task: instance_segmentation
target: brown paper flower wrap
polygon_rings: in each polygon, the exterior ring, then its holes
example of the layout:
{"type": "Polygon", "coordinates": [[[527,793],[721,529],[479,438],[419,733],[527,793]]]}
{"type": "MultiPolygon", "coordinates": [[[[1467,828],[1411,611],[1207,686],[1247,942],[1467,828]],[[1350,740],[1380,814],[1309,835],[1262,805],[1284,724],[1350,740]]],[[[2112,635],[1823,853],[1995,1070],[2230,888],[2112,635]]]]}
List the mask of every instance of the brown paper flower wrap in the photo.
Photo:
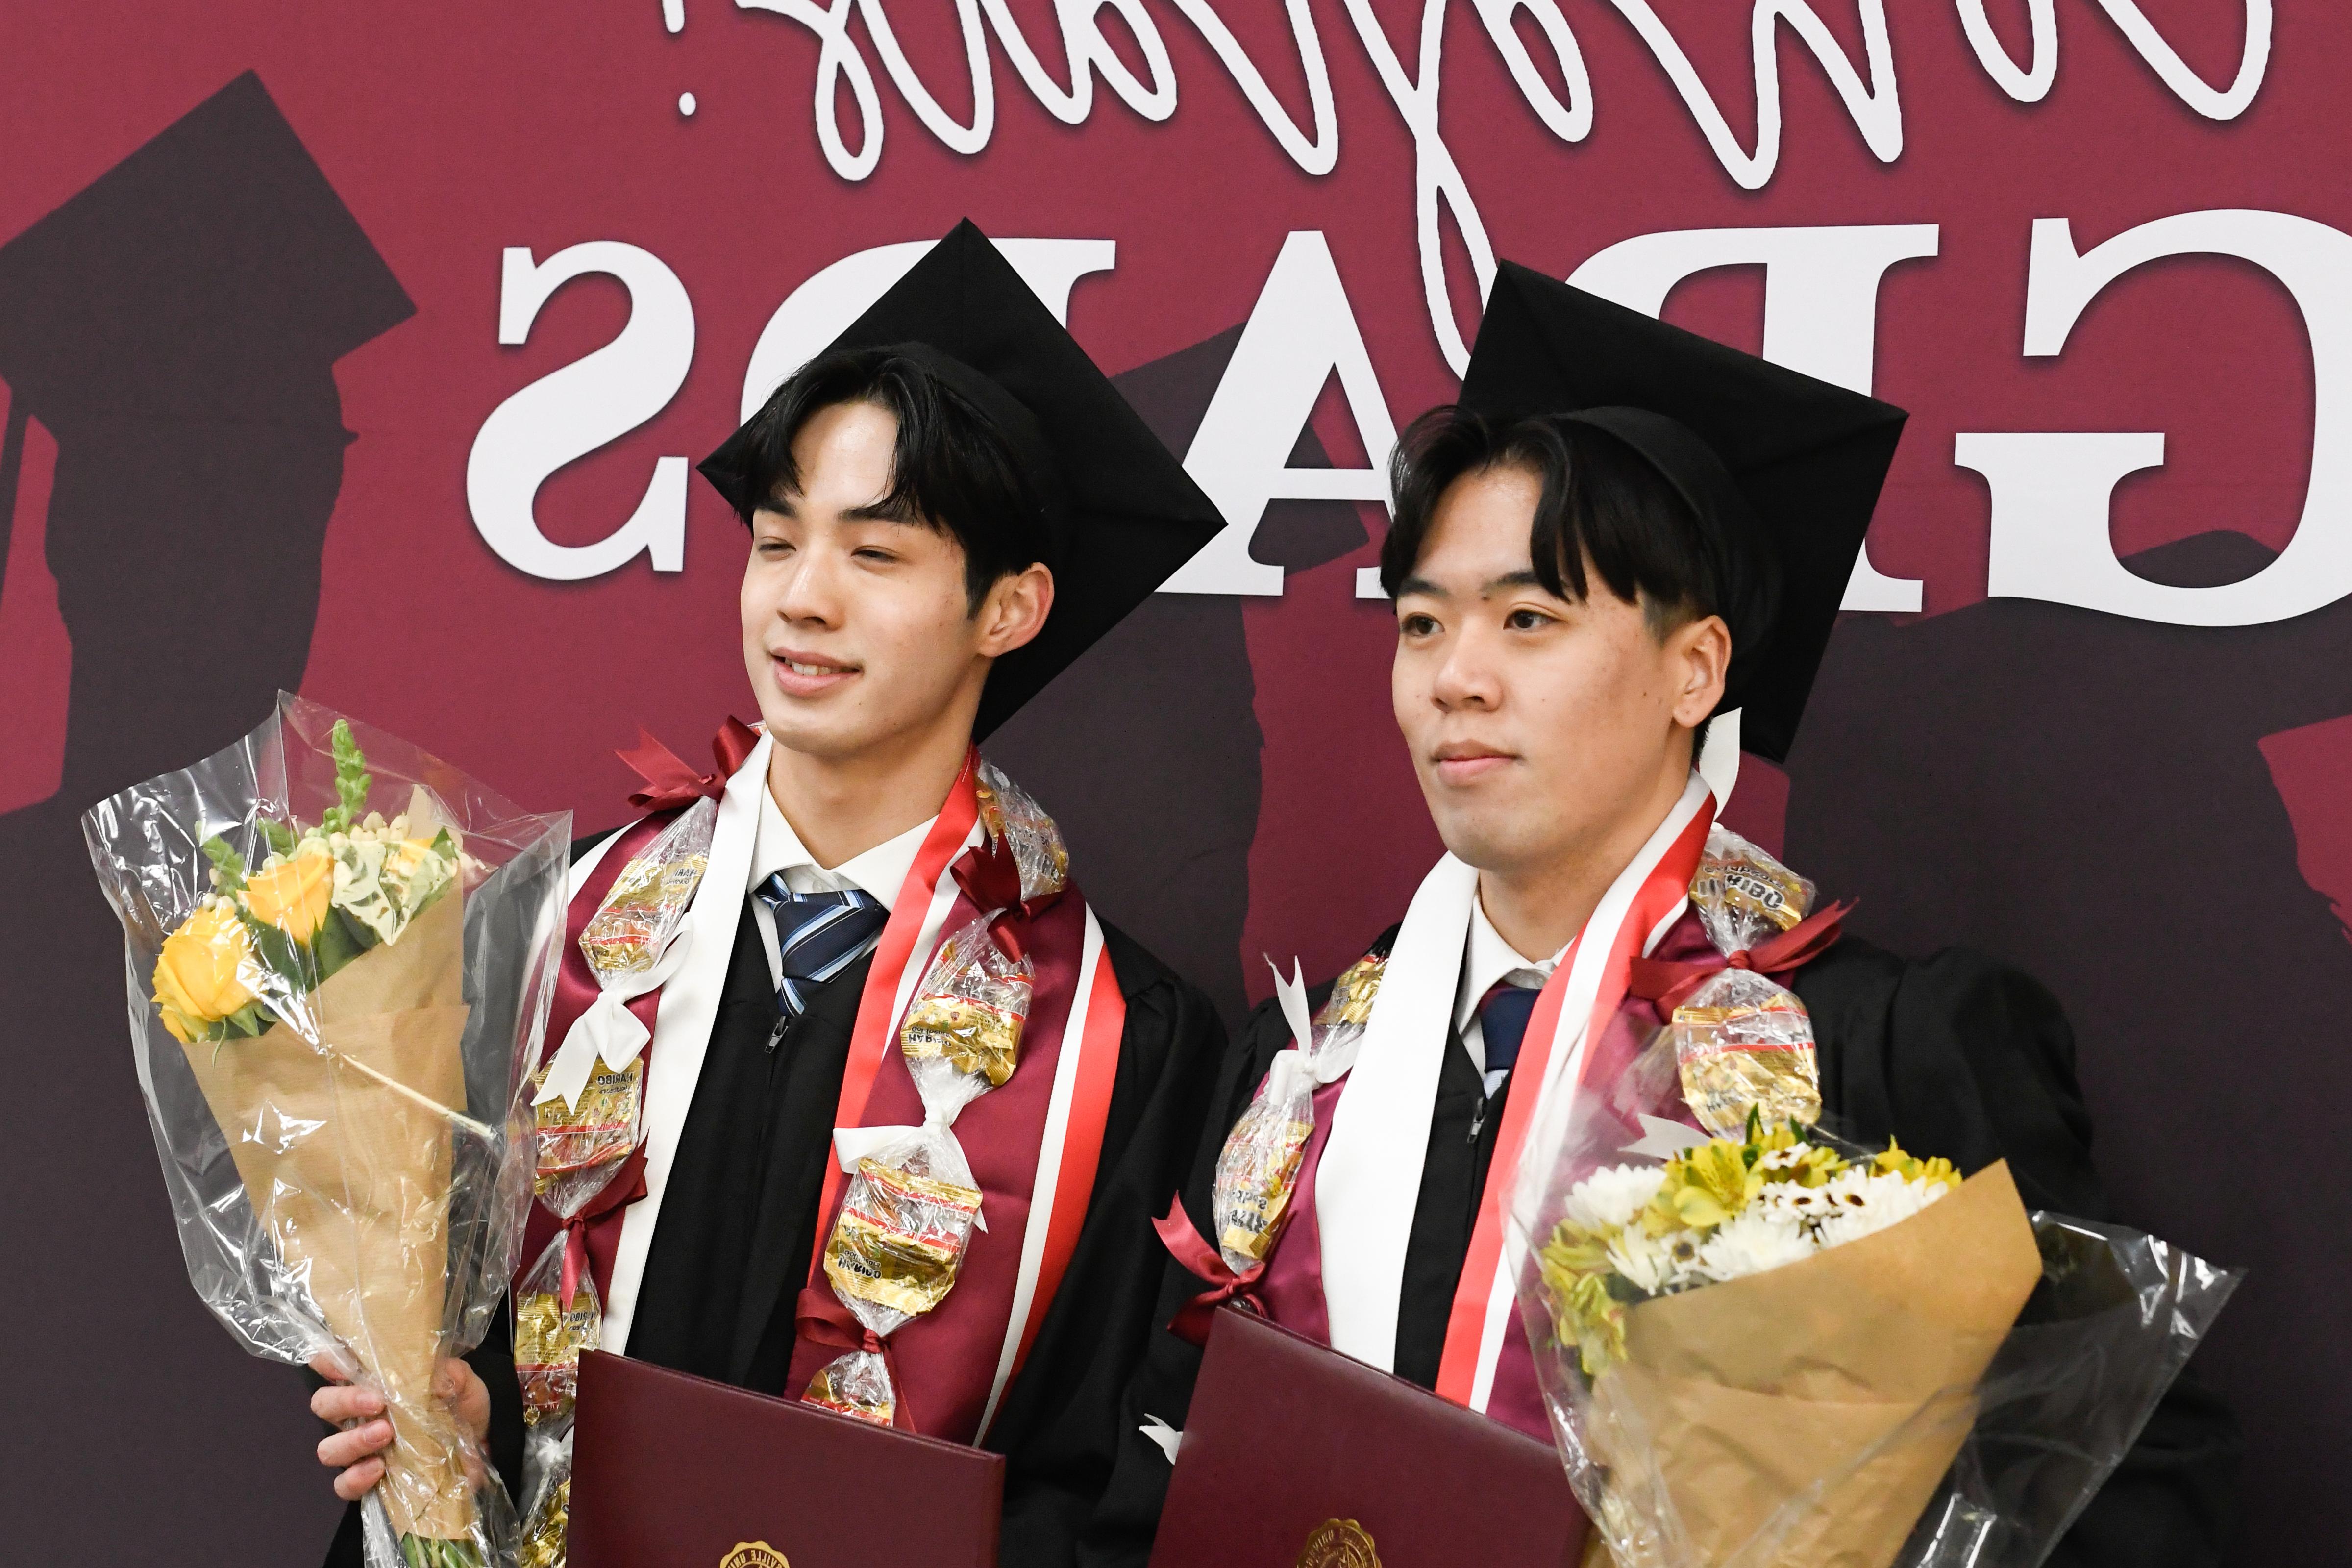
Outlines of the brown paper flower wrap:
{"type": "Polygon", "coordinates": [[[1902,1224],[1768,1272],[1643,1302],[1627,1313],[1627,1358],[1592,1381],[1588,1444],[1620,1498],[1643,1497],[1675,1525],[1680,1547],[1660,1561],[1727,1565],[1745,1545],[1754,1568],[1884,1568],[1895,1560],[1970,1429],[1973,1391],[2042,1274],[2035,1236],[2004,1163],[1996,1163],[1902,1224]]]}
{"type": "Polygon", "coordinates": [[[431,1391],[444,1338],[453,1126],[467,1104],[460,1047],[467,1015],[462,994],[462,900],[454,890],[419,915],[395,943],[375,948],[330,977],[313,993],[318,1042],[280,1023],[253,1039],[184,1045],[188,1060],[228,1147],[256,1215],[290,1274],[306,1275],[315,1309],[383,1390],[395,1434],[380,1492],[395,1534],[446,1540],[467,1538],[478,1521],[456,1424],[431,1391]],[[308,1121],[319,1126],[300,1136],[280,1136],[278,1130],[308,1121]]]}

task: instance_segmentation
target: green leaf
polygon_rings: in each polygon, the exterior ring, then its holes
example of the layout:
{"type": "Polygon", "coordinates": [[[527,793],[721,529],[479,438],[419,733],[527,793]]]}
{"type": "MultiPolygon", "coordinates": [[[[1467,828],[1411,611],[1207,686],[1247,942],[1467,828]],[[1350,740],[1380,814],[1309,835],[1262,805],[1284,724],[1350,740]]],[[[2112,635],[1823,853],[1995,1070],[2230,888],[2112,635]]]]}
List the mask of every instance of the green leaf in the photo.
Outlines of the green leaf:
{"type": "Polygon", "coordinates": [[[299,841],[299,837],[292,828],[271,818],[265,816],[257,819],[257,826],[269,847],[282,856],[290,857],[299,841]]]}
{"type": "Polygon", "coordinates": [[[243,858],[220,837],[215,835],[202,842],[200,848],[213,864],[215,885],[226,890],[236,890],[245,885],[247,868],[243,858]]]}

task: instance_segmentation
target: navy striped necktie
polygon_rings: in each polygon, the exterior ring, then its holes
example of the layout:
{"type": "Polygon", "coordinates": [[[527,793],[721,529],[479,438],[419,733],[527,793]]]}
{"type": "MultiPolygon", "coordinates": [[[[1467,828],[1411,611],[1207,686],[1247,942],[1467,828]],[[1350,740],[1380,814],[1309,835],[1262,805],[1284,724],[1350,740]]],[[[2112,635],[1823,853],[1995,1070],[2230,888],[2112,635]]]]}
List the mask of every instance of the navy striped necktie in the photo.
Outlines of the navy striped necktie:
{"type": "Polygon", "coordinates": [[[759,884],[754,895],[773,912],[782,973],[776,999],[784,1022],[790,1023],[803,1013],[812,990],[845,971],[874,949],[889,914],[872,895],[856,889],[800,894],[789,888],[781,870],[759,884]]]}

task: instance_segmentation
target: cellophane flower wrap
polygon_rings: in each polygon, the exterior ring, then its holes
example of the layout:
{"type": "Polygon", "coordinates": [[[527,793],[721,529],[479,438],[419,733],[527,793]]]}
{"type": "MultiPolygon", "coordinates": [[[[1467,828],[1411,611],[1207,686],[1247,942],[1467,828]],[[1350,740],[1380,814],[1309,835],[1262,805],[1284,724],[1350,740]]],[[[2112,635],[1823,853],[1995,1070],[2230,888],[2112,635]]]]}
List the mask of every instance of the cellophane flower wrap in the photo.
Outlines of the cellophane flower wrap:
{"type": "Polygon", "coordinates": [[[192,1282],[215,1315],[252,1353],[299,1364],[322,1356],[384,1395],[395,1437],[363,1511],[369,1568],[478,1568],[513,1562],[515,1514],[480,1446],[432,1392],[439,1363],[478,1345],[506,1294],[530,1191],[532,1131],[526,1075],[547,1020],[566,889],[569,816],[524,813],[424,752],[299,698],[282,696],[271,720],[218,755],[115,795],[85,815],[85,833],[100,881],[124,926],[133,1052],[192,1282]]]}
{"type": "Polygon", "coordinates": [[[1801,1121],[1751,1115],[1735,1136],[1712,1138],[1681,1122],[1675,1031],[1665,1028],[1619,1081],[1565,1094],[1534,1131],[1515,1192],[1512,1227],[1523,1257],[1517,1292],[1555,1437],[1595,1538],[1622,1568],[2034,1568],[2116,1465],[2233,1289],[2239,1276],[2123,1227],[2026,1210],[2004,1162],[1966,1176],[1932,1154],[1853,1146],[1801,1121]]]}

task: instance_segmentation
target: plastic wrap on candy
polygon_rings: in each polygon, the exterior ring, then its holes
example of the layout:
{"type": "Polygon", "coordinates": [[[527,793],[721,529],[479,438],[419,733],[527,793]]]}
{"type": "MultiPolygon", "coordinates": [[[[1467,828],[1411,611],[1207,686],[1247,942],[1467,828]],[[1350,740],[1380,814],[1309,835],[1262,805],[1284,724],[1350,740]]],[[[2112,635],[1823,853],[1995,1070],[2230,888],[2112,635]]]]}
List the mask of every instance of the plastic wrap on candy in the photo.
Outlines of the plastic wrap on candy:
{"type": "Polygon", "coordinates": [[[1288,1218],[1289,1207],[1307,1142],[1314,1131],[1314,1090],[1349,1070],[1371,1009],[1386,960],[1377,955],[1361,958],[1339,977],[1325,1005],[1309,1022],[1296,965],[1289,981],[1275,969],[1277,999],[1293,1029],[1294,1047],[1276,1053],[1252,1100],[1221,1147],[1213,1182],[1213,1215],[1218,1251],[1226,1267],[1239,1276],[1264,1264],[1288,1218]]]}
{"type": "MultiPolygon", "coordinates": [[[[1719,1136],[1738,1134],[1752,1108],[1769,1120],[1816,1121],[1822,1110],[1815,1040],[1808,1012],[1794,994],[1751,970],[1730,967],[1704,981],[1675,1007],[1671,1020],[1676,1060],[1685,1100],[1702,1125],[1719,1136]]],[[[1814,904],[1815,886],[1759,847],[1717,824],[1711,831],[1690,889],[1691,905],[1714,946],[1727,955],[1743,952],[1801,923],[1814,904]]]]}
{"type": "Polygon", "coordinates": [[[1565,1093],[1530,1139],[1511,1211],[1522,1321],[1567,1474],[1619,1568],[1765,1568],[1834,1562],[1847,1568],[2033,1568],[2115,1466],[2225,1301],[2238,1279],[2145,1235],[2025,1210],[2001,1163],[1967,1177],[1923,1152],[1854,1149],[1800,1122],[1753,1117],[1736,1137],[1714,1139],[1665,1121],[1647,1121],[1640,1156],[1628,1157],[1625,1110],[1658,1089],[1655,1045],[1640,1084],[1565,1093]]]}
{"type": "MultiPolygon", "coordinates": [[[[885,1337],[939,1304],[951,1289],[974,1227],[984,1228],[981,1195],[951,1126],[964,1106],[1008,1080],[1017,1068],[1022,1030],[1029,1009],[1033,977],[1029,963],[1001,951],[983,917],[945,936],[936,948],[900,1029],[900,1047],[926,1113],[922,1126],[898,1130],[857,1161],[823,1253],[823,1267],[838,1300],[871,1336],[885,1337]]],[[[894,1420],[898,1402],[882,1355],[869,1347],[836,1358],[820,1370],[803,1394],[804,1401],[887,1426],[894,1420]]]]}
{"type": "Polygon", "coordinates": [[[254,1353],[296,1363],[323,1357],[383,1392],[396,1437],[363,1515],[370,1568],[506,1564],[515,1552],[514,1511],[478,1444],[431,1393],[437,1364],[478,1344],[511,1277],[530,1190],[532,1135],[526,1073],[538,1050],[552,990],[567,882],[568,815],[525,814],[422,752],[300,699],[283,695],[272,718],[236,744],[190,768],[129,788],[91,808],[83,822],[96,872],[124,927],[134,1057],[192,1283],[218,1319],[254,1353]]]}

